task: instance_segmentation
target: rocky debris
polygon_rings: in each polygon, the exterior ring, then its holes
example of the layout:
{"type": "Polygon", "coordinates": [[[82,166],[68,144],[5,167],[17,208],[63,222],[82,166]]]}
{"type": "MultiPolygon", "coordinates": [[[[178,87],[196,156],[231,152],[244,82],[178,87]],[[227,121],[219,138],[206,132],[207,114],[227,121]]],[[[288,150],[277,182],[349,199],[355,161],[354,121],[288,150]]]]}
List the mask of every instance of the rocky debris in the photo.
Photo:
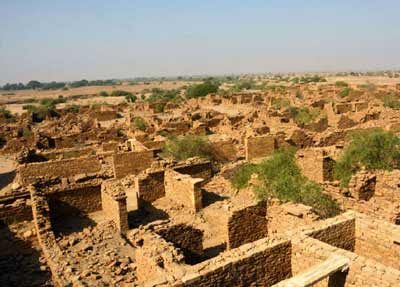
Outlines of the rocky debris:
{"type": "Polygon", "coordinates": [[[78,274],[76,279],[82,282],[88,286],[112,286],[126,284],[134,284],[136,277],[135,272],[136,268],[134,252],[134,248],[120,236],[113,223],[109,222],[105,222],[94,227],[86,227],[83,231],[64,236],[58,239],[58,244],[61,248],[64,254],[68,259],[69,265],[66,271],[70,272],[74,271],[74,274],[78,274]]]}
{"type": "Polygon", "coordinates": [[[358,200],[368,200],[374,195],[375,191],[376,182],[377,178],[376,175],[363,169],[362,170],[356,173],[351,179],[349,183],[349,191],[352,197],[356,198],[358,200]]]}

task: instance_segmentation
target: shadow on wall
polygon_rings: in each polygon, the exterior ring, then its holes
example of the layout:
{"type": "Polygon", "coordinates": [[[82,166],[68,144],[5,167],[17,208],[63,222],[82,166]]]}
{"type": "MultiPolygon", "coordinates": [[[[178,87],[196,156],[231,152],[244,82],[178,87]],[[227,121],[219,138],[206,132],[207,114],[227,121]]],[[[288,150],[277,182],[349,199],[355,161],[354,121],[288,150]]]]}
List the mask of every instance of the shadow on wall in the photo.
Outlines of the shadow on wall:
{"type": "Polygon", "coordinates": [[[216,202],[221,201],[222,201],[228,198],[229,197],[219,195],[219,194],[212,192],[207,191],[203,189],[202,190],[202,204],[203,208],[204,208],[216,202]]]}
{"type": "Polygon", "coordinates": [[[139,203],[140,209],[138,210],[130,211],[128,214],[128,219],[129,227],[130,229],[139,227],[141,225],[145,225],[154,221],[161,220],[165,220],[169,218],[168,214],[164,211],[160,209],[155,208],[151,203],[148,203],[143,201],[139,203]]]}
{"type": "Polygon", "coordinates": [[[8,172],[0,174],[0,189],[1,189],[10,184],[14,179],[16,175],[16,173],[15,171],[12,171],[8,172]]]}
{"type": "Polygon", "coordinates": [[[227,248],[227,244],[225,243],[221,243],[221,244],[204,249],[204,251],[202,261],[204,261],[212,258],[217,256],[222,252],[224,252],[227,248]]]}
{"type": "Polygon", "coordinates": [[[72,233],[77,232],[83,231],[84,228],[96,226],[96,222],[83,213],[78,209],[72,206],[65,202],[62,202],[62,207],[64,211],[68,209],[69,213],[58,214],[54,212],[59,206],[57,201],[52,200],[48,203],[51,203],[50,208],[50,217],[51,223],[55,236],[67,235],[72,233]]]}
{"type": "Polygon", "coordinates": [[[41,271],[40,267],[42,265],[39,260],[40,256],[40,252],[32,247],[31,242],[17,238],[13,232],[7,226],[3,224],[0,228],[0,286],[38,287],[41,286],[52,286],[51,281],[51,273],[47,271],[41,271]]]}

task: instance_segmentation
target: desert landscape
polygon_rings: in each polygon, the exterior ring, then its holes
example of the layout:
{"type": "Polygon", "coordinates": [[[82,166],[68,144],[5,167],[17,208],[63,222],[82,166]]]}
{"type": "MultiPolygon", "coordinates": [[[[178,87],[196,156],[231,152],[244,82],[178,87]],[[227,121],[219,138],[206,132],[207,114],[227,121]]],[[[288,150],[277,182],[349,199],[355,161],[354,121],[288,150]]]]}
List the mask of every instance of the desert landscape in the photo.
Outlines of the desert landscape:
{"type": "Polygon", "coordinates": [[[2,90],[0,114],[0,212],[1,234],[0,274],[0,286],[314,286],[400,286],[400,73],[378,72],[374,76],[367,73],[272,74],[208,77],[201,79],[160,79],[132,84],[122,81],[114,85],[75,87],[47,90],[37,89],[2,90]]]}
{"type": "Polygon", "coordinates": [[[400,287],[400,31],[400,1],[391,0],[307,1],[281,0],[126,1],[86,0],[31,1],[1,0],[0,9],[0,287],[400,287]]]}

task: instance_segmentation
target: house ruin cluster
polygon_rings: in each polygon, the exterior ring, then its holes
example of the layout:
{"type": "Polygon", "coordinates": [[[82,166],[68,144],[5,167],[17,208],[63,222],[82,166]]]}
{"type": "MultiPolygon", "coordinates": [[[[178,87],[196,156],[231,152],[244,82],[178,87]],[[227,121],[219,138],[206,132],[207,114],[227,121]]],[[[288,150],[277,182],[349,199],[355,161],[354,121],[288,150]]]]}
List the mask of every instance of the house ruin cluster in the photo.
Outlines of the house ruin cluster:
{"type": "MultiPolygon", "coordinates": [[[[0,239],[11,247],[1,252],[0,265],[24,266],[27,278],[39,286],[287,286],[400,286],[400,171],[360,171],[351,178],[348,189],[342,189],[333,176],[333,163],[339,159],[351,133],[379,127],[396,133],[400,132],[400,114],[362,95],[346,101],[338,98],[334,85],[304,85],[288,90],[285,96],[294,107],[300,103],[294,92],[300,88],[305,97],[301,102],[320,110],[320,116],[312,123],[300,125],[275,105],[282,96],[272,92],[250,92],[225,95],[215,94],[178,103],[161,103],[164,107],[161,113],[154,103],[140,102],[110,106],[105,105],[95,110],[83,106],[77,115],[59,110],[59,115],[37,123],[29,112],[12,122],[0,118],[1,132],[5,140],[1,150],[2,156],[14,157],[18,164],[0,193],[0,221],[3,229],[9,232],[0,239]],[[233,189],[229,179],[234,170],[245,163],[259,161],[283,147],[296,147],[295,160],[305,177],[317,183],[339,203],[342,213],[334,218],[321,219],[309,206],[271,199],[260,200],[253,193],[250,186],[242,190],[233,189]],[[180,161],[166,158],[161,150],[170,136],[190,135],[206,136],[212,149],[212,158],[195,157],[180,161]],[[136,129],[132,124],[139,116],[146,124],[146,130],[136,129]],[[27,242],[29,251],[22,255],[20,245],[27,242]]],[[[0,283],[15,284],[21,279],[11,271],[0,275],[0,283]]],[[[390,89],[382,85],[375,93],[390,89]]]]}

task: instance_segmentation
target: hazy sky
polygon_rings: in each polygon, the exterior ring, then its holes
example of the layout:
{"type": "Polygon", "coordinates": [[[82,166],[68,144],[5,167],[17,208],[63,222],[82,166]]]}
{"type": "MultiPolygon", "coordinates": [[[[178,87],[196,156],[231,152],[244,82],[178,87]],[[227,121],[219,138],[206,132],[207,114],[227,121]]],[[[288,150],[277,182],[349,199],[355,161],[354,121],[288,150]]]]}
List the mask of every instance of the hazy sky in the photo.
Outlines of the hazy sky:
{"type": "Polygon", "coordinates": [[[400,0],[394,0],[319,0],[277,1],[259,0],[197,0],[141,0],[0,0],[0,83],[35,80],[39,81],[120,78],[143,76],[160,76],[264,72],[383,69],[400,68],[400,0]]]}

